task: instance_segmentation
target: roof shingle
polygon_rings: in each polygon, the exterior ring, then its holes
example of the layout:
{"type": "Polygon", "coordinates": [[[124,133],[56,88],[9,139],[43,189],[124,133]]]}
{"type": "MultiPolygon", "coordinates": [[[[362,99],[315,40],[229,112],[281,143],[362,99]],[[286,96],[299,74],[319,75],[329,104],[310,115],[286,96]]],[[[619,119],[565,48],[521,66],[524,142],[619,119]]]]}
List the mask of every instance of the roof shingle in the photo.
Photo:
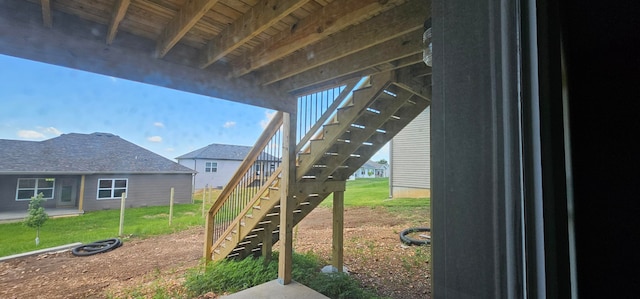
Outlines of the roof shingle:
{"type": "MultiPolygon", "coordinates": [[[[250,151],[251,151],[252,147],[246,146],[223,144],[212,144],[180,156],[176,158],[177,160],[190,159],[222,160],[230,160],[243,161],[250,151]]],[[[263,152],[257,160],[279,161],[279,158],[267,153],[263,152]]]]}
{"type": "Polygon", "coordinates": [[[194,173],[190,169],[110,133],[99,133],[85,134],[72,133],[42,141],[24,141],[0,139],[0,173],[40,173],[44,172],[51,173],[194,173]]]}

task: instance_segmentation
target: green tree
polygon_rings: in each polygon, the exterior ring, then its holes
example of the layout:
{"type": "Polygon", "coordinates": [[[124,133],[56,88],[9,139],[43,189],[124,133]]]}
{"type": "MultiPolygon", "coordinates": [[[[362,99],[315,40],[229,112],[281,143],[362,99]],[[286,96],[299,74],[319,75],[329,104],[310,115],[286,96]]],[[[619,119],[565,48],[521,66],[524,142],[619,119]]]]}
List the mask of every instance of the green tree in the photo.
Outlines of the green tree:
{"type": "Polygon", "coordinates": [[[49,217],[42,206],[43,199],[44,195],[41,193],[36,196],[32,197],[31,198],[28,209],[28,214],[24,221],[24,225],[37,230],[35,242],[37,247],[39,244],[39,231],[41,227],[46,221],[49,217]]]}
{"type": "Polygon", "coordinates": [[[380,159],[380,160],[376,162],[379,164],[385,165],[388,164],[388,161],[385,159],[380,159]]]}

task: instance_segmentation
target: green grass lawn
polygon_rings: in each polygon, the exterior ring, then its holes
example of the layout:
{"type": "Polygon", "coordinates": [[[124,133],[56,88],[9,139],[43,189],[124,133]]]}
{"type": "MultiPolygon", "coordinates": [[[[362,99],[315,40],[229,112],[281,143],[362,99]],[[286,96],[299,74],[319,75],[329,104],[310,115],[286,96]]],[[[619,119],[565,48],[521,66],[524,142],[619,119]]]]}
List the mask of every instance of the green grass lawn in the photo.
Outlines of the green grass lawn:
{"type": "MultiPolygon", "coordinates": [[[[419,219],[424,219],[425,215],[429,215],[430,202],[430,198],[389,198],[389,178],[370,178],[366,179],[358,179],[347,182],[344,203],[346,207],[383,207],[387,209],[391,212],[398,213],[404,217],[412,220],[415,215],[419,219]]],[[[320,206],[325,207],[332,207],[332,197],[331,195],[322,202],[320,206]]]]}
{"type": "MultiPolygon", "coordinates": [[[[40,246],[35,246],[35,230],[22,225],[22,223],[12,223],[0,224],[0,257],[45,248],[78,242],[87,243],[99,240],[117,237],[119,226],[119,210],[92,211],[76,217],[49,219],[40,230],[40,246]]],[[[201,209],[202,205],[202,194],[194,196],[196,200],[194,204],[182,204],[174,206],[174,215],[172,227],[168,225],[169,211],[169,206],[138,208],[130,208],[125,211],[124,234],[128,236],[143,237],[170,233],[196,226],[204,226],[201,209]]],[[[345,207],[360,207],[385,208],[406,218],[418,222],[424,222],[425,216],[429,214],[430,198],[409,198],[389,199],[389,178],[376,178],[374,179],[360,179],[347,182],[347,190],[345,194],[345,207]]],[[[329,208],[332,204],[331,195],[320,205],[329,208]]],[[[217,194],[207,199],[207,206],[216,198],[217,194]]]]}
{"type": "MultiPolygon", "coordinates": [[[[91,211],[77,217],[55,218],[49,219],[42,227],[40,233],[40,244],[37,248],[34,241],[36,233],[35,229],[28,228],[21,223],[10,223],[0,224],[0,257],[40,249],[78,242],[87,243],[100,240],[117,237],[119,229],[120,210],[91,211]]],[[[201,210],[203,201],[197,201],[193,204],[178,204],[174,206],[172,225],[169,226],[169,206],[137,208],[130,208],[125,211],[124,230],[124,236],[143,237],[170,233],[196,226],[204,226],[204,221],[201,210]]]]}

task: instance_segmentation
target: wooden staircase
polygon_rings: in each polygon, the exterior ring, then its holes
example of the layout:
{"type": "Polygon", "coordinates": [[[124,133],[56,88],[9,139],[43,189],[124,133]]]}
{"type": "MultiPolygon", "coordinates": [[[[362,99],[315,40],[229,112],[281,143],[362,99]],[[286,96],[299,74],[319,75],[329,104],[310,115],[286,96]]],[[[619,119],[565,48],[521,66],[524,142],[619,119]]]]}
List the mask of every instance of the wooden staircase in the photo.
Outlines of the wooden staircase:
{"type": "MultiPolygon", "coordinates": [[[[328,196],[335,191],[344,191],[346,180],[413,119],[429,106],[430,100],[407,86],[397,82],[392,71],[371,77],[368,85],[353,92],[353,95],[318,132],[313,133],[315,137],[298,153],[294,186],[295,205],[293,222],[295,226],[328,196]]],[[[273,244],[279,240],[280,208],[280,182],[283,170],[280,166],[223,232],[219,232],[220,237],[215,240],[208,240],[210,247],[205,241],[205,253],[207,259],[217,260],[225,258],[238,258],[269,253],[273,244]]],[[[207,238],[211,238],[217,224],[211,223],[208,228],[207,238]]],[[[221,208],[215,208],[211,208],[217,213],[226,212],[221,208]]]]}

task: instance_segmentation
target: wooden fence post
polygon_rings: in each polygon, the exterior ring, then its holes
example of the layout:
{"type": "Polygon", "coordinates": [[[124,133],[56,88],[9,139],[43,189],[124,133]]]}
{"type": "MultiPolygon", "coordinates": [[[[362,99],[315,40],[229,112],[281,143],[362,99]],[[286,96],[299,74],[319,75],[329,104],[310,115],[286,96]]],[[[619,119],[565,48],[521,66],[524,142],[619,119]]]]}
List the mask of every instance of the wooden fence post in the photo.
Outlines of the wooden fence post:
{"type": "Polygon", "coordinates": [[[206,196],[208,185],[208,183],[203,190],[202,201],[202,216],[204,219],[205,215],[205,211],[206,203],[205,205],[206,200],[206,196]]]}
{"type": "Polygon", "coordinates": [[[170,192],[170,203],[169,220],[169,226],[173,225],[172,224],[173,213],[174,199],[174,187],[171,187],[170,192]]]}
{"type": "Polygon", "coordinates": [[[121,198],[121,208],[120,213],[119,232],[119,236],[121,237],[123,236],[124,220],[125,206],[126,192],[123,192],[121,198]]]}

